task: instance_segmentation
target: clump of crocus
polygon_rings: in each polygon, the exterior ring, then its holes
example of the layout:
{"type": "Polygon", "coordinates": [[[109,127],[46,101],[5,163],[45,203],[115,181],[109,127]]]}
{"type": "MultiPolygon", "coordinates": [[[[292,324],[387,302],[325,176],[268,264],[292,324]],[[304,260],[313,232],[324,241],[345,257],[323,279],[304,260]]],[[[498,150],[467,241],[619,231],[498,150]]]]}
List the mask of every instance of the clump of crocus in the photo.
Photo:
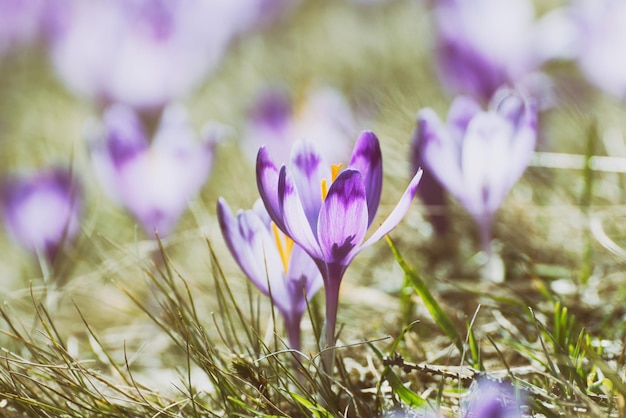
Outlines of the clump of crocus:
{"type": "Polygon", "coordinates": [[[72,240],[77,235],[80,225],[80,217],[82,202],[82,192],[69,170],[61,168],[54,168],[31,174],[16,176],[8,179],[3,183],[2,192],[2,207],[6,227],[10,235],[17,243],[36,255],[45,257],[48,261],[52,261],[63,243],[72,240]]]}
{"type": "Polygon", "coordinates": [[[258,1],[178,0],[57,0],[49,36],[50,52],[54,66],[61,79],[73,92],[102,104],[121,103],[143,110],[158,109],[189,94],[219,63],[229,43],[241,29],[242,19],[250,19],[243,9],[256,11],[258,1]]]}
{"type": "Polygon", "coordinates": [[[560,28],[550,18],[539,24],[535,22],[532,0],[441,0],[436,2],[434,13],[435,21],[435,52],[437,67],[437,73],[445,88],[452,94],[466,94],[485,102],[489,101],[496,90],[502,86],[512,87],[521,84],[528,84],[531,91],[539,78],[528,77],[545,61],[559,55],[559,47],[554,40],[559,34],[560,28]]]}
{"type": "Polygon", "coordinates": [[[512,90],[503,89],[498,91],[487,110],[483,110],[479,104],[472,99],[461,96],[454,101],[449,111],[446,125],[442,122],[433,110],[427,108],[420,111],[418,117],[418,133],[415,139],[420,149],[421,158],[425,167],[465,208],[473,217],[480,231],[483,248],[490,255],[492,226],[495,214],[514,183],[519,179],[526,168],[533,154],[537,139],[536,112],[534,104],[512,90]]]}
{"type": "Polygon", "coordinates": [[[242,143],[244,151],[256,152],[263,145],[267,147],[276,161],[281,163],[289,160],[291,149],[295,141],[304,139],[315,144],[318,150],[331,161],[344,160],[349,157],[353,142],[347,139],[357,134],[356,117],[345,97],[338,91],[330,87],[323,87],[310,90],[304,99],[296,104],[290,94],[284,88],[272,87],[261,92],[252,107],[242,143]]]}
{"type": "MultiPolygon", "coordinates": [[[[257,183],[261,197],[270,216],[279,229],[301,246],[313,259],[320,271],[324,282],[326,301],[326,345],[332,348],[335,344],[335,329],[340,285],[346,269],[359,252],[377,241],[392,230],[400,221],[408,209],[416,191],[421,172],[415,175],[395,208],[378,229],[365,241],[365,236],[375,217],[380,202],[382,186],[382,157],[378,139],[374,133],[365,131],[357,139],[352,156],[346,169],[341,172],[341,165],[330,166],[311,143],[303,141],[295,143],[289,164],[278,167],[273,161],[266,147],[259,149],[257,161],[257,183]]],[[[333,371],[332,349],[323,358],[326,372],[333,371]]]]}
{"type": "Polygon", "coordinates": [[[105,190],[121,205],[127,208],[147,233],[152,236],[156,233],[163,237],[172,233],[179,219],[187,207],[189,201],[198,193],[208,177],[212,164],[215,146],[220,134],[218,126],[206,125],[200,139],[188,121],[186,111],[180,106],[174,105],[166,108],[151,142],[144,126],[136,112],[128,107],[117,105],[107,110],[99,127],[90,134],[90,148],[94,169],[105,190]]]}
{"type": "Polygon", "coordinates": [[[252,210],[239,211],[235,218],[224,198],[219,198],[217,207],[219,223],[224,238],[231,253],[246,276],[266,295],[271,297],[273,304],[283,317],[290,347],[295,350],[301,350],[300,324],[307,302],[322,286],[322,278],[318,269],[311,257],[298,245],[280,231],[270,218],[261,201],[257,201],[252,210]]]}

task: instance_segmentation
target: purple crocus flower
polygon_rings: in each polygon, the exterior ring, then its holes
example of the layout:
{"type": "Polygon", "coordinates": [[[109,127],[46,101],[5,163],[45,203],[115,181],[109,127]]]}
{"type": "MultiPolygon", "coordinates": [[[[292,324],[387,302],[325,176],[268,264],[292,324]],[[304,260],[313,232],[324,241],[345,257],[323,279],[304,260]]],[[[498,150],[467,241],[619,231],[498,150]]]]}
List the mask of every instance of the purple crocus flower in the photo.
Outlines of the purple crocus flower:
{"type": "Polygon", "coordinates": [[[179,106],[171,106],[165,109],[151,144],[147,134],[136,112],[125,106],[118,105],[110,108],[105,112],[100,129],[92,135],[90,143],[91,153],[94,168],[105,190],[120,204],[126,207],[148,234],[152,235],[156,232],[162,237],[171,234],[189,201],[198,193],[208,176],[213,160],[214,148],[219,136],[218,129],[207,126],[200,141],[189,123],[185,110],[179,106]]]}
{"type": "Polygon", "coordinates": [[[270,297],[284,319],[290,347],[299,351],[301,347],[300,328],[301,319],[306,308],[306,301],[313,297],[322,285],[322,278],[316,265],[309,255],[299,246],[281,232],[271,220],[261,201],[257,201],[252,210],[239,211],[235,219],[225,199],[219,198],[217,207],[219,223],[224,238],[231,253],[246,276],[266,295],[270,297]]]}
{"type": "MultiPolygon", "coordinates": [[[[526,77],[537,69],[543,62],[559,52],[553,50],[554,31],[551,22],[539,25],[534,21],[534,8],[531,0],[437,0],[434,12],[436,32],[436,54],[437,72],[445,88],[452,94],[467,94],[484,102],[488,102],[497,89],[502,86],[513,86],[521,84],[535,84],[538,80],[526,77]]],[[[530,85],[530,89],[536,88],[530,85]]]]}
{"type": "Polygon", "coordinates": [[[9,179],[4,182],[2,192],[2,207],[6,227],[12,238],[19,244],[32,253],[44,255],[48,260],[53,260],[58,250],[64,241],[73,239],[79,231],[82,200],[81,190],[78,186],[68,170],[60,168],[53,168],[35,174],[18,176],[9,179]]]}
{"type": "Polygon", "coordinates": [[[618,0],[590,0],[574,2],[570,12],[576,29],[576,52],[581,70],[591,82],[605,91],[621,99],[626,99],[626,56],[624,52],[624,39],[626,39],[626,2],[618,0]]]}
{"type": "Polygon", "coordinates": [[[171,101],[180,99],[191,92],[209,72],[217,66],[228,44],[239,29],[241,16],[241,5],[239,1],[202,0],[57,0],[54,22],[50,31],[50,50],[54,65],[61,79],[74,92],[102,104],[123,103],[142,110],[159,109],[171,101]]]}
{"type": "Polygon", "coordinates": [[[314,143],[318,150],[331,161],[339,161],[348,159],[353,142],[345,140],[358,133],[356,126],[356,117],[344,96],[338,91],[330,87],[323,87],[311,90],[302,102],[296,105],[286,90],[274,87],[260,93],[252,107],[242,146],[247,153],[255,152],[251,156],[256,157],[256,151],[265,144],[277,162],[281,163],[289,161],[290,151],[295,141],[304,139],[314,143]]]}
{"type": "Polygon", "coordinates": [[[462,418],[517,418],[521,417],[521,407],[523,403],[523,399],[516,395],[514,388],[511,384],[503,383],[485,377],[473,382],[468,392],[468,397],[462,408],[462,418]]]}
{"type": "Polygon", "coordinates": [[[473,217],[479,227],[484,248],[489,252],[493,219],[495,214],[511,187],[521,176],[532,157],[536,142],[536,111],[534,105],[512,90],[499,90],[492,101],[488,110],[484,111],[477,102],[469,98],[461,96],[454,101],[449,111],[447,124],[443,124],[433,110],[427,108],[418,113],[418,134],[416,138],[420,147],[422,160],[426,169],[462,204],[473,217]]]}
{"type": "MultiPolygon", "coordinates": [[[[414,176],[396,207],[378,229],[364,242],[366,232],[373,222],[380,202],[382,186],[382,157],[378,139],[374,133],[366,131],[359,136],[347,168],[339,173],[340,166],[329,166],[311,143],[303,141],[295,143],[289,165],[278,168],[270,156],[268,149],[263,147],[258,151],[257,166],[257,182],[260,194],[271,218],[279,228],[304,249],[313,259],[320,270],[324,282],[326,298],[326,343],[333,348],[335,341],[335,329],[340,283],[349,264],[360,251],[374,243],[392,230],[400,221],[408,209],[416,191],[421,175],[421,171],[414,176]]],[[[323,364],[328,373],[332,368],[332,361],[326,359],[323,364]]]]}

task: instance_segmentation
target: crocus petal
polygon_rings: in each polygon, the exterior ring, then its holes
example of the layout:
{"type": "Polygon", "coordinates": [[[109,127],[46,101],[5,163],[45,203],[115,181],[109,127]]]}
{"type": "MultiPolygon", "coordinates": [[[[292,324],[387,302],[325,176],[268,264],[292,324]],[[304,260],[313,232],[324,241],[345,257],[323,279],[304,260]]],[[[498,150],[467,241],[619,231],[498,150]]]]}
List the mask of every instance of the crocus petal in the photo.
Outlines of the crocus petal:
{"type": "Polygon", "coordinates": [[[81,189],[66,169],[55,168],[31,176],[21,177],[6,180],[2,186],[1,203],[7,230],[17,243],[33,253],[41,253],[50,259],[54,258],[57,250],[65,239],[71,239],[78,233],[82,198],[81,189]]]}
{"type": "Polygon", "coordinates": [[[284,165],[280,171],[278,181],[278,199],[280,207],[280,213],[284,214],[283,222],[285,229],[284,231],[298,244],[302,246],[308,254],[315,259],[323,259],[322,253],[316,237],[307,219],[297,188],[293,179],[284,165]]]}
{"type": "Polygon", "coordinates": [[[301,247],[296,244],[293,248],[289,264],[289,270],[286,276],[286,284],[291,302],[291,310],[301,314],[303,313],[306,307],[306,300],[310,300],[321,287],[323,284],[323,280],[318,268],[313,260],[301,247]]]}
{"type": "Polygon", "coordinates": [[[420,111],[418,115],[418,133],[422,147],[422,159],[430,171],[437,179],[449,192],[458,197],[464,192],[462,174],[459,167],[460,155],[459,145],[454,140],[447,131],[434,111],[428,108],[420,111]]]}
{"type": "Polygon", "coordinates": [[[367,240],[359,249],[359,251],[371,245],[379,240],[397,226],[408,210],[417,190],[417,188],[422,176],[422,170],[419,170],[412,179],[397,205],[381,225],[367,240]]]}
{"type": "Polygon", "coordinates": [[[106,131],[106,144],[109,155],[112,162],[117,168],[149,147],[149,142],[137,113],[130,108],[122,105],[117,105],[108,109],[105,113],[103,119],[106,131]]]}
{"type": "Polygon", "coordinates": [[[278,185],[279,171],[270,156],[266,147],[261,147],[258,152],[257,156],[256,171],[257,186],[260,196],[264,203],[270,217],[282,231],[286,231],[283,219],[283,215],[278,198],[278,185]]]}
{"type": "Polygon", "coordinates": [[[468,125],[473,117],[477,114],[482,111],[480,104],[470,97],[462,96],[458,96],[452,103],[448,113],[447,124],[451,137],[459,147],[460,147],[468,125]]]}
{"type": "Polygon", "coordinates": [[[382,160],[382,155],[378,139],[374,133],[370,131],[365,131],[358,138],[348,167],[358,170],[361,174],[366,191],[368,212],[368,228],[374,220],[379,205],[381,196],[383,175],[382,160]]]}
{"type": "Polygon", "coordinates": [[[231,253],[246,276],[266,295],[270,294],[268,283],[275,298],[275,303],[285,309],[288,305],[288,300],[285,296],[285,288],[283,278],[282,263],[272,236],[259,217],[252,211],[240,211],[235,220],[230,209],[224,198],[220,198],[218,202],[217,211],[220,227],[226,243],[231,253]]]}
{"type": "Polygon", "coordinates": [[[422,137],[420,134],[420,130],[417,126],[413,133],[411,141],[411,174],[413,175],[421,169],[423,170],[420,186],[417,191],[428,212],[428,219],[437,234],[441,236],[445,234],[448,229],[447,202],[446,193],[443,187],[430,171],[423,161],[422,152],[422,137]],[[430,210],[431,207],[437,209],[433,211],[430,210]]]}
{"type": "Polygon", "coordinates": [[[457,196],[474,216],[482,216],[484,211],[489,214],[493,214],[500,205],[508,191],[506,187],[511,161],[508,157],[510,150],[510,142],[514,133],[513,128],[505,119],[494,113],[485,112],[476,116],[469,125],[464,142],[461,163],[465,181],[465,191],[463,196],[457,196]]]}
{"type": "Polygon", "coordinates": [[[364,238],[368,225],[367,199],[362,177],[358,170],[348,169],[340,174],[330,188],[321,210],[318,226],[318,236],[324,259],[328,263],[334,263],[345,266],[349,263],[356,253],[357,248],[364,238]]]}
{"type": "Polygon", "coordinates": [[[316,231],[320,208],[322,204],[321,185],[322,179],[326,179],[330,184],[331,178],[331,174],[330,167],[317,151],[312,143],[305,141],[298,141],[293,145],[290,166],[290,172],[295,182],[296,187],[309,224],[312,230],[316,231]]]}
{"type": "Polygon", "coordinates": [[[533,154],[536,145],[537,135],[537,112],[535,102],[526,100],[514,91],[503,91],[499,101],[495,106],[496,112],[507,120],[514,128],[515,134],[511,137],[510,148],[508,155],[512,157],[507,178],[506,189],[510,188],[521,176],[525,170],[533,154]]]}

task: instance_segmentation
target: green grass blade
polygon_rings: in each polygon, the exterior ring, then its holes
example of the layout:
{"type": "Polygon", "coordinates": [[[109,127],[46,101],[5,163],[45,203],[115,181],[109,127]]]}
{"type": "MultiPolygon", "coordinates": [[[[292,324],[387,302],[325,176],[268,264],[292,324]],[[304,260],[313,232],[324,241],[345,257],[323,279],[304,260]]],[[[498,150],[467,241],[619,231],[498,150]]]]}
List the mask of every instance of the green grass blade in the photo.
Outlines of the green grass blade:
{"type": "Polygon", "coordinates": [[[464,352],[463,344],[457,329],[452,321],[439,305],[429,290],[427,286],[417,273],[406,261],[399,252],[397,248],[389,236],[387,235],[387,242],[397,262],[411,282],[415,290],[421,298],[433,319],[446,335],[453,341],[460,353],[464,352]]]}

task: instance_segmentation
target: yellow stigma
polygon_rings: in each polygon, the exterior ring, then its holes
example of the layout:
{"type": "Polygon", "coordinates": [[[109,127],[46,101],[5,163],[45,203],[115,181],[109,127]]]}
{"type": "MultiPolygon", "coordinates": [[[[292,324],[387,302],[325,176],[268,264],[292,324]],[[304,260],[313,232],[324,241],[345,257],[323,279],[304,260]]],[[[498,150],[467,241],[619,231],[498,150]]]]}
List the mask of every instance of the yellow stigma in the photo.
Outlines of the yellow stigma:
{"type": "Polygon", "coordinates": [[[273,221],[271,224],[274,237],[285,273],[289,272],[288,271],[289,263],[291,254],[293,249],[294,241],[289,237],[281,233],[281,232],[273,221]],[[282,237],[284,237],[284,242],[282,238],[282,237]]]}
{"type": "MultiPolygon", "coordinates": [[[[339,163],[340,164],[335,164],[331,165],[331,183],[334,182],[338,175],[340,171],[343,164],[339,163]]],[[[321,184],[321,190],[322,200],[325,200],[328,192],[328,188],[327,181],[326,179],[322,179],[321,184]]]]}

